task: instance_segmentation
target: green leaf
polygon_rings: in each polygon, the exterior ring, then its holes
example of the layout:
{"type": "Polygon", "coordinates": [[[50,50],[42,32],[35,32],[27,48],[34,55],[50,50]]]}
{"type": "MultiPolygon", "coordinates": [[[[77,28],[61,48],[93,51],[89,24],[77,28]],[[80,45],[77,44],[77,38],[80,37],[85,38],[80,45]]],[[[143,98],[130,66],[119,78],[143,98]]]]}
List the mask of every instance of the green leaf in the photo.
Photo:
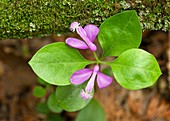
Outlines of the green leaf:
{"type": "Polygon", "coordinates": [[[129,49],[134,48],[138,48],[141,42],[142,35],[142,31],[138,17],[135,11],[133,10],[129,10],[115,15],[109,18],[102,23],[100,27],[100,31],[98,37],[98,39],[103,49],[103,57],[110,56],[117,56],[121,54],[123,52],[129,49]]]}
{"type": "Polygon", "coordinates": [[[62,108],[60,108],[56,102],[57,99],[56,98],[55,93],[52,93],[49,97],[47,101],[47,104],[49,108],[52,112],[58,113],[62,112],[62,108]]]}
{"type": "Polygon", "coordinates": [[[70,47],[64,43],[62,42],[57,42],[45,46],[38,51],[32,58],[29,62],[30,65],[36,74],[45,81],[51,84],[58,85],[69,85],[70,83],[70,78],[73,73],[78,70],[83,68],[87,65],[91,63],[90,61],[84,59],[81,55],[77,50],[70,47]]]}
{"type": "Polygon", "coordinates": [[[71,112],[79,110],[83,108],[89,103],[91,99],[85,100],[84,100],[80,97],[80,93],[84,88],[85,90],[85,87],[87,83],[84,83],[80,85],[73,85],[65,86],[61,86],[57,87],[56,94],[56,104],[57,102],[59,106],[63,109],[67,111],[71,112]]]}
{"type": "Polygon", "coordinates": [[[145,88],[150,86],[153,85],[161,74],[161,71],[157,62],[154,56],[151,54],[141,49],[130,49],[121,54],[117,59],[110,63],[108,64],[111,66],[114,76],[120,85],[127,89],[133,90],[145,88]]]}
{"type": "Polygon", "coordinates": [[[44,97],[46,95],[46,91],[43,87],[39,86],[36,86],[33,91],[33,95],[36,97],[44,97]]]}
{"type": "Polygon", "coordinates": [[[62,117],[60,116],[62,115],[53,114],[49,114],[47,119],[44,121],[63,121],[62,117]]]}
{"type": "Polygon", "coordinates": [[[81,110],[78,114],[76,118],[76,121],[103,121],[107,120],[105,118],[105,113],[103,109],[99,103],[97,101],[93,99],[88,105],[88,106],[81,110]]]}
{"type": "Polygon", "coordinates": [[[112,77],[113,76],[112,69],[109,67],[104,69],[103,68],[102,73],[112,77]]]}
{"type": "Polygon", "coordinates": [[[48,83],[39,77],[37,75],[37,82],[42,85],[47,86],[50,84],[48,83]]]}
{"type": "Polygon", "coordinates": [[[43,114],[48,114],[50,111],[48,107],[46,102],[42,102],[38,104],[37,107],[37,112],[43,114]]]}

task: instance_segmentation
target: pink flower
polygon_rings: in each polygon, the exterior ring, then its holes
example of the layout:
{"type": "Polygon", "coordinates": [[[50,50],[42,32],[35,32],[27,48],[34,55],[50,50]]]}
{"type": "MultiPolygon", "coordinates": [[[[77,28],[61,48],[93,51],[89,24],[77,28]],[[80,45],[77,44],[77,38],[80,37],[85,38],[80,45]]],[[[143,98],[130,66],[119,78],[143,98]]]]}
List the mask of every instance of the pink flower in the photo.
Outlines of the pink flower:
{"type": "Polygon", "coordinates": [[[74,32],[75,31],[77,32],[84,41],[78,40],[80,39],[72,38],[68,38],[66,39],[66,43],[70,46],[74,48],[81,49],[89,49],[94,52],[95,50],[96,52],[97,48],[95,44],[94,45],[94,41],[97,35],[98,35],[99,29],[97,26],[90,24],[85,26],[83,30],[82,26],[79,25],[81,24],[77,22],[73,22],[70,26],[70,30],[74,32]]]}
{"type": "Polygon", "coordinates": [[[104,88],[108,86],[112,83],[112,78],[104,74],[99,71],[99,67],[100,66],[96,65],[95,66],[92,70],[88,69],[84,68],[86,69],[79,70],[73,74],[72,73],[71,79],[71,83],[77,85],[81,84],[87,80],[89,79],[89,80],[85,89],[86,90],[82,90],[81,93],[81,97],[85,100],[90,99],[88,98],[92,98],[92,92],[94,85],[96,77],[97,77],[97,82],[98,86],[100,89],[104,88]]]}

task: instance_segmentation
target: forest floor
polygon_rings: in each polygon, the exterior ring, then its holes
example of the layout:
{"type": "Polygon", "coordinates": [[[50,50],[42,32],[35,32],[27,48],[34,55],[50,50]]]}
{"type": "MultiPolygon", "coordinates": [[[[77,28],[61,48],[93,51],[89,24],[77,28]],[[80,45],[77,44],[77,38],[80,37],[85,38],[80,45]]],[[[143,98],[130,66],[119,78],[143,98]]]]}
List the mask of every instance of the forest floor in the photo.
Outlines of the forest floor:
{"type": "MultiPolygon", "coordinates": [[[[106,88],[101,90],[97,89],[94,98],[98,100],[104,109],[106,113],[107,121],[170,121],[170,33],[166,32],[158,31],[144,31],[143,36],[142,45],[139,47],[151,53],[155,56],[158,61],[160,66],[163,73],[154,86],[149,88],[135,91],[130,91],[123,88],[115,81],[110,86],[106,88]]],[[[16,40],[17,39],[3,40],[0,41],[0,121],[46,121],[46,115],[41,114],[37,112],[37,104],[45,99],[39,99],[33,96],[33,90],[36,85],[38,85],[37,81],[37,77],[28,64],[29,59],[33,56],[38,49],[47,44],[58,41],[63,41],[69,36],[76,36],[74,35],[63,35],[59,37],[54,35],[49,37],[28,39],[16,40]]],[[[62,112],[63,121],[73,121],[77,113],[62,112]]],[[[87,50],[85,53],[81,51],[83,55],[89,58],[93,58],[87,50]]]]}

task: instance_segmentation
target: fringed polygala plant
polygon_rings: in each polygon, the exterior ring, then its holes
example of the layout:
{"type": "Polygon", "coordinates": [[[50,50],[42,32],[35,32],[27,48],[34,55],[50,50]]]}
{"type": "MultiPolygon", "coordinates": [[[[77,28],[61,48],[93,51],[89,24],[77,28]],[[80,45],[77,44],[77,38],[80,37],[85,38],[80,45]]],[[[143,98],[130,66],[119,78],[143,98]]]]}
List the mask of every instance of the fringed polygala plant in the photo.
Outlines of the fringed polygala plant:
{"type": "Polygon", "coordinates": [[[37,75],[44,80],[49,83],[58,86],[56,90],[55,96],[56,96],[55,100],[58,106],[63,109],[67,111],[76,111],[81,109],[87,105],[93,97],[95,90],[94,91],[95,79],[97,84],[100,89],[104,88],[108,86],[112,83],[113,79],[109,76],[102,73],[100,67],[102,64],[106,64],[110,66],[112,70],[113,75],[117,82],[123,87],[130,90],[136,90],[149,87],[153,85],[161,74],[160,68],[154,56],[144,50],[138,48],[141,42],[142,35],[142,31],[138,17],[134,10],[130,10],[118,14],[111,17],[107,19],[103,22],[99,28],[97,26],[90,24],[87,25],[83,28],[79,22],[73,22],[70,26],[70,30],[73,32],[77,32],[81,39],[73,38],[67,38],[65,43],[61,42],[54,43],[47,45],[39,50],[32,58],[29,63],[32,68],[37,75]],[[89,49],[93,53],[96,60],[92,61],[91,60],[87,60],[81,55],[77,49],[89,49]],[[98,47],[93,43],[97,37],[103,51],[102,56],[98,57],[96,53],[98,47]],[[108,56],[113,56],[118,57],[114,60],[110,61],[104,61],[104,58],[108,56]],[[88,68],[90,64],[93,66],[93,69],[88,68]]]}

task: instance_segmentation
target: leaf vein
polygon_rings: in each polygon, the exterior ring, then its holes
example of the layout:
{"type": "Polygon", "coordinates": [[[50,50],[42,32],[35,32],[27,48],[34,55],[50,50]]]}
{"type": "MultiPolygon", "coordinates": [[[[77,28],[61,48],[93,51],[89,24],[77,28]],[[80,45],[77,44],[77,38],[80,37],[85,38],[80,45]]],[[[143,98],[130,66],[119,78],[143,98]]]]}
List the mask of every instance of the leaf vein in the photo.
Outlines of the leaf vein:
{"type": "Polygon", "coordinates": [[[129,67],[139,69],[152,72],[156,72],[155,71],[148,69],[144,69],[144,67],[139,67],[126,65],[119,64],[115,64],[113,65],[120,66],[129,67]]]}
{"type": "Polygon", "coordinates": [[[118,40],[120,36],[121,38],[121,36],[128,24],[132,18],[134,14],[135,13],[133,13],[130,18],[129,20],[121,32],[119,37],[117,37],[117,38],[112,45],[103,56],[105,57],[106,54],[107,56],[107,54],[111,49],[111,47],[112,49],[118,40]]]}

